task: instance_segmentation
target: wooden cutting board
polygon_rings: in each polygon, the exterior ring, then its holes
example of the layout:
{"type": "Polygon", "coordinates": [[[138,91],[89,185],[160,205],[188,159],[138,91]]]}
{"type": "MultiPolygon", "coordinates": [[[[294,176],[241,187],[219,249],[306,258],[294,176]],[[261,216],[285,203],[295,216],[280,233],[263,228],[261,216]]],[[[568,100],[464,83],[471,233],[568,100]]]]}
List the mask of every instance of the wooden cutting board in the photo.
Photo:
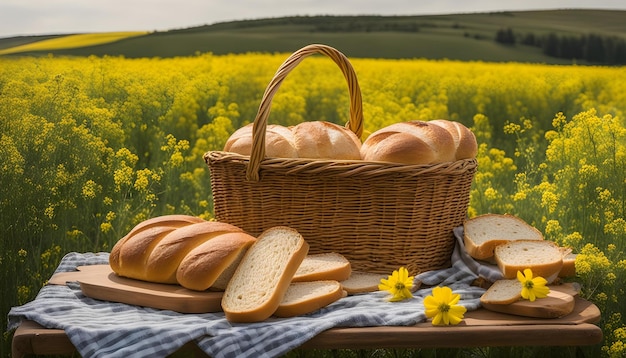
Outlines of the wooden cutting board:
{"type": "Polygon", "coordinates": [[[489,310],[497,312],[536,318],[556,318],[565,316],[569,314],[573,311],[575,304],[574,296],[565,289],[555,289],[551,288],[551,290],[547,297],[536,300],[532,302],[528,300],[520,300],[511,304],[483,304],[483,307],[489,310]]]}
{"type": "Polygon", "coordinates": [[[167,309],[182,313],[205,313],[222,311],[221,304],[222,292],[204,291],[197,291],[186,289],[179,285],[154,283],[121,277],[115,274],[108,265],[89,265],[77,267],[79,271],[58,273],[51,278],[49,283],[63,285],[69,281],[77,281],[80,285],[81,290],[86,296],[96,299],[129,304],[160,309],[167,309]]]}

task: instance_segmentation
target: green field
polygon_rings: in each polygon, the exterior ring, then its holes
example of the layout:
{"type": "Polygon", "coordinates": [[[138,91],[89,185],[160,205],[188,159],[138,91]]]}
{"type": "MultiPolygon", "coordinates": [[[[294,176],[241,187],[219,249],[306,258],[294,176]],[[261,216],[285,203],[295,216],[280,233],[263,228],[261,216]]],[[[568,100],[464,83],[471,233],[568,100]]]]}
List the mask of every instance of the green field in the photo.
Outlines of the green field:
{"type": "MultiPolygon", "coordinates": [[[[311,43],[323,43],[339,48],[350,58],[409,58],[450,59],[468,61],[478,60],[502,62],[508,61],[559,64],[573,63],[569,60],[552,58],[543,54],[539,48],[517,44],[513,46],[505,46],[494,41],[497,31],[510,28],[520,37],[531,33],[539,37],[551,33],[562,35],[579,35],[594,34],[626,38],[626,11],[580,10],[555,10],[551,11],[533,11],[420,16],[337,16],[293,17],[237,21],[162,32],[153,32],[146,35],[105,44],[68,49],[56,49],[20,52],[24,55],[44,55],[48,54],[85,56],[120,55],[130,58],[143,57],[164,57],[185,56],[208,52],[215,54],[258,52],[289,52],[311,43]]],[[[22,37],[0,39],[0,50],[43,39],[39,38],[22,37]]]]}

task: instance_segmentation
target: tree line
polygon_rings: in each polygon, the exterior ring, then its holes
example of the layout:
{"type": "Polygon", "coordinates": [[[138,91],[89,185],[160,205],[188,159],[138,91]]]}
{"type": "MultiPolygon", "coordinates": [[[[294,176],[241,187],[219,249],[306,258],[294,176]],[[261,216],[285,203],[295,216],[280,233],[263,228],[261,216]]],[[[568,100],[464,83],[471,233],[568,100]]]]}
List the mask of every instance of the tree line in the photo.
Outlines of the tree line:
{"type": "Polygon", "coordinates": [[[524,35],[518,35],[510,28],[497,30],[495,41],[502,44],[509,45],[521,44],[541,48],[544,54],[552,57],[576,60],[583,60],[593,63],[611,65],[621,65],[626,64],[626,40],[616,36],[610,36],[598,34],[568,35],[560,35],[555,33],[551,33],[542,36],[531,33],[527,33],[524,35]]]}

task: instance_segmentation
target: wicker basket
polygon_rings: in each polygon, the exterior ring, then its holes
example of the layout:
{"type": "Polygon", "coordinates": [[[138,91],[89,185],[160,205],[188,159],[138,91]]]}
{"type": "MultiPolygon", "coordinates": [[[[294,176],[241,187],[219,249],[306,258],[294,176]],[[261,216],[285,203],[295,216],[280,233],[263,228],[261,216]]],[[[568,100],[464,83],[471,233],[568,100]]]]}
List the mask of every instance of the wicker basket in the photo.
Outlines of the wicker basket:
{"type": "Polygon", "coordinates": [[[266,89],[253,128],[253,147],[250,157],[222,151],[207,152],[204,157],[211,173],[211,185],[216,219],[236,225],[255,236],[271,226],[284,225],[296,228],[310,245],[310,253],[333,252],[341,253],[349,259],[354,270],[381,273],[388,273],[402,266],[406,266],[411,274],[448,267],[454,245],[453,228],[462,224],[466,216],[471,185],[477,166],[475,159],[431,165],[408,165],[378,162],[274,158],[265,158],[265,133],[272,99],[287,74],[307,56],[317,53],[327,55],[340,67],[346,79],[350,92],[350,121],[346,125],[360,137],[363,123],[360,89],[353,69],[347,58],[335,49],[324,45],[310,45],[292,54],[280,67],[266,89]]]}

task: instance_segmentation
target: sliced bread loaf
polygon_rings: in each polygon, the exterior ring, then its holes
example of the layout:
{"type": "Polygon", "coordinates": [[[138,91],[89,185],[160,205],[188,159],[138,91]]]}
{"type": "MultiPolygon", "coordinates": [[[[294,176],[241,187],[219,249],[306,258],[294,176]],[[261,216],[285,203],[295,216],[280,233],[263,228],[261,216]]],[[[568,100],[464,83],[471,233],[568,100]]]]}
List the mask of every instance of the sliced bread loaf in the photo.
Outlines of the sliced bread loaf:
{"type": "Polygon", "coordinates": [[[502,279],[494,282],[481,297],[480,300],[483,305],[496,304],[510,304],[517,301],[521,298],[522,284],[516,279],[502,279]]]}
{"type": "Polygon", "coordinates": [[[310,313],[328,305],[336,301],[346,295],[338,281],[330,280],[324,280],[322,281],[298,282],[291,283],[283,298],[275,312],[274,315],[280,317],[291,317],[310,313]]]}
{"type": "Polygon", "coordinates": [[[374,273],[361,272],[357,272],[353,271],[348,279],[344,280],[340,282],[344,290],[349,294],[354,294],[378,291],[379,290],[378,286],[383,278],[387,278],[387,275],[374,273]]]}
{"type": "Polygon", "coordinates": [[[303,261],[292,280],[292,282],[317,281],[322,280],[330,280],[341,281],[347,279],[351,273],[351,267],[350,263],[343,255],[336,253],[322,253],[318,254],[308,255],[303,261]]]}
{"type": "Polygon", "coordinates": [[[221,303],[226,319],[232,322],[257,322],[267,319],[275,312],[283,298],[295,273],[307,254],[309,246],[297,231],[289,227],[279,226],[268,229],[262,233],[248,250],[241,261],[226,288],[221,303]]]}
{"type": "Polygon", "coordinates": [[[550,241],[524,240],[518,240],[499,245],[495,249],[494,257],[497,264],[504,277],[509,279],[516,278],[518,270],[522,272],[529,267],[532,271],[534,277],[541,276],[546,279],[550,283],[556,278],[563,265],[562,253],[559,247],[554,243],[550,241]]]}
{"type": "Polygon", "coordinates": [[[544,238],[541,232],[518,217],[510,215],[490,214],[484,214],[465,221],[464,225],[464,239],[465,249],[469,255],[476,259],[484,260],[493,256],[495,247],[506,242],[517,240],[543,240],[544,238]]]}

